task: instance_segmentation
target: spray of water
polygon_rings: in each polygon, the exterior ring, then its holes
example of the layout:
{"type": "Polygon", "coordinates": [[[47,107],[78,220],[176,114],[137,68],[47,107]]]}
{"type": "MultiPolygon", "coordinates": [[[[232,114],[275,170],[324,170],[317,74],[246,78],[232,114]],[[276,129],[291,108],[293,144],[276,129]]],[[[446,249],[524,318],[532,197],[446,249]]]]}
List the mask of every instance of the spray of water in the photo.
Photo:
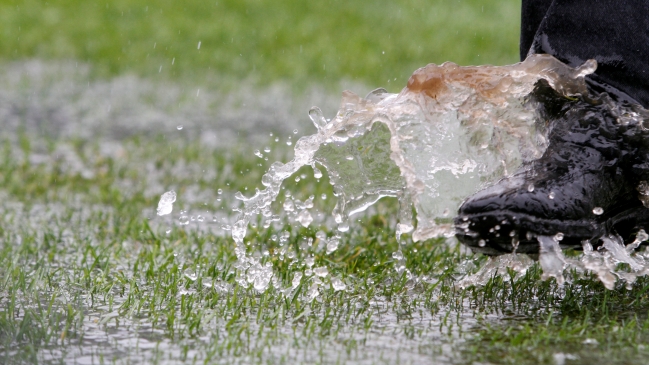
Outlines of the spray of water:
{"type": "MultiPolygon", "coordinates": [[[[545,125],[536,114],[537,108],[527,97],[540,79],[546,80],[551,87],[564,96],[589,96],[583,76],[594,72],[597,63],[589,61],[577,68],[572,68],[547,55],[533,55],[523,62],[508,66],[461,67],[453,63],[431,64],[416,71],[400,94],[391,94],[382,89],[373,90],[364,99],[348,91],[343,92],[340,109],[334,119],[328,120],[316,106],[308,114],[318,132],[297,140],[293,159],[287,163],[275,162],[261,180],[265,188],[248,197],[238,192],[236,197],[244,203],[232,230],[238,261],[238,283],[264,291],[273,280],[272,266],[246,254],[245,236],[250,222],[259,215],[270,219],[275,216],[271,210],[271,203],[277,198],[283,182],[304,166],[311,166],[316,177],[322,176],[319,166],[326,169],[338,200],[332,214],[340,232],[349,230],[349,216],[363,211],[383,197],[398,197],[401,206],[397,228],[397,237],[410,232],[414,241],[438,237],[453,237],[452,218],[462,200],[485,185],[513,171],[524,162],[541,156],[547,146],[545,125]],[[412,206],[417,213],[413,223],[412,206]]],[[[546,277],[553,277],[563,283],[563,271],[568,265],[593,272],[608,286],[612,285],[611,277],[622,277],[612,266],[620,262],[630,264],[636,274],[624,278],[631,281],[644,271],[644,261],[629,256],[629,250],[612,237],[607,242],[608,256],[599,257],[585,246],[585,253],[579,262],[568,261],[562,253],[556,237],[538,237],[541,250],[540,262],[546,277]]],[[[510,265],[501,259],[498,264],[521,267],[519,272],[524,272],[530,263],[510,258],[510,265]]],[[[313,219],[305,207],[297,216],[302,226],[308,226],[313,219]]],[[[286,211],[296,208],[287,202],[286,211]]],[[[338,239],[330,250],[336,250],[338,239]]]]}

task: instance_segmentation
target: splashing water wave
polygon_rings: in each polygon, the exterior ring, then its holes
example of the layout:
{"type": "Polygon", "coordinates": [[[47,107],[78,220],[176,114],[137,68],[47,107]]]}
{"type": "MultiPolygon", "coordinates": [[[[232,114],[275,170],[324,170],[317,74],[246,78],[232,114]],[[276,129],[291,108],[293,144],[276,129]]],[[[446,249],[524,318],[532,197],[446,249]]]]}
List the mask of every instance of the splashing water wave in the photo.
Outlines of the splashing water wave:
{"type": "MultiPolygon", "coordinates": [[[[414,241],[438,237],[452,237],[454,233],[452,218],[463,199],[487,184],[512,172],[523,163],[541,156],[547,146],[547,133],[544,122],[538,117],[535,103],[527,98],[539,80],[543,79],[558,92],[567,97],[589,97],[584,77],[596,70],[596,61],[589,61],[574,69],[548,55],[532,55],[523,62],[507,66],[487,66],[461,67],[453,63],[431,64],[416,71],[400,94],[391,94],[379,88],[362,98],[349,91],[344,91],[340,109],[333,120],[327,120],[319,108],[312,108],[309,115],[318,133],[303,137],[296,143],[294,158],[286,164],[275,162],[261,180],[265,188],[248,197],[238,192],[237,197],[244,205],[231,229],[238,259],[239,283],[245,286],[252,285],[259,291],[265,290],[273,279],[272,264],[262,265],[259,259],[247,255],[244,241],[249,223],[257,216],[272,217],[271,204],[278,196],[283,182],[304,166],[311,165],[317,178],[322,175],[317,164],[326,169],[338,201],[332,213],[339,231],[349,230],[348,216],[363,211],[383,197],[398,197],[401,206],[397,234],[411,233],[414,241]],[[416,212],[416,225],[412,216],[413,205],[416,212]]],[[[586,248],[580,262],[565,259],[554,237],[538,237],[541,247],[540,262],[546,277],[554,277],[563,282],[562,272],[567,266],[594,272],[609,287],[623,275],[613,269],[616,263],[628,263],[636,274],[624,278],[630,281],[645,271],[644,259],[632,258],[629,250],[610,236],[605,256],[586,248]]],[[[499,264],[520,267],[520,273],[529,266],[529,261],[501,260],[499,264]]],[[[479,283],[486,271],[494,269],[487,265],[479,275],[466,279],[465,283],[479,283]]],[[[300,223],[305,226],[311,224],[304,209],[300,223]]]]}

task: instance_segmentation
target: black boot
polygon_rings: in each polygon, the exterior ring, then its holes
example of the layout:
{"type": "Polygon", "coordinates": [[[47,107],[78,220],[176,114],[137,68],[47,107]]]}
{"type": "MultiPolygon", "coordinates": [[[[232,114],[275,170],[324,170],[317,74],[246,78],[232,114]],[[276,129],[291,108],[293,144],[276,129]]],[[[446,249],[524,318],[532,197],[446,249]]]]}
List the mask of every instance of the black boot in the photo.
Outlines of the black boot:
{"type": "Polygon", "coordinates": [[[642,117],[628,118],[618,112],[623,104],[639,104],[649,108],[649,4],[643,0],[602,0],[595,2],[588,0],[523,0],[520,50],[522,61],[528,54],[547,53],[575,68],[589,59],[597,59],[598,67],[594,74],[586,76],[586,81],[593,94],[608,93],[614,100],[603,94],[599,101],[569,100],[562,98],[546,86],[540,85],[532,95],[539,103],[543,120],[549,120],[549,146],[542,158],[525,166],[515,174],[476,194],[464,202],[455,221],[458,238],[475,251],[495,255],[514,251],[530,253],[539,252],[535,235],[562,235],[561,246],[580,248],[582,240],[590,240],[596,247],[599,243],[598,238],[607,233],[617,233],[629,242],[639,228],[649,231],[649,211],[638,198],[638,187],[641,192],[640,197],[649,207],[649,134],[642,125],[642,117]]]}
{"type": "Polygon", "coordinates": [[[476,252],[494,255],[513,252],[536,254],[539,249],[537,235],[562,237],[561,246],[579,248],[585,239],[598,246],[600,237],[613,233],[632,241],[638,229],[649,230],[649,209],[645,208],[639,198],[637,189],[649,168],[649,138],[638,118],[626,120],[620,118],[614,103],[607,95],[596,101],[570,100],[562,97],[541,81],[532,95],[532,102],[539,103],[541,120],[549,120],[549,146],[542,157],[522,167],[519,171],[470,197],[462,204],[455,222],[458,239],[476,252]]]}

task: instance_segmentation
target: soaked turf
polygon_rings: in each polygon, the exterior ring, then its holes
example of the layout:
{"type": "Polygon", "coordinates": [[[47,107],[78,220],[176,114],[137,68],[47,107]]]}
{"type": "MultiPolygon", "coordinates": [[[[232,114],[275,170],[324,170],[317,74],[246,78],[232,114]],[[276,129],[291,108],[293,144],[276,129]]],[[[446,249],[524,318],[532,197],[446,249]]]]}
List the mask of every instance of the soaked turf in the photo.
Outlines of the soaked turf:
{"type": "MultiPolygon", "coordinates": [[[[577,279],[561,288],[552,281],[541,281],[538,265],[516,280],[513,273],[492,278],[484,287],[458,288],[454,284],[485,261],[435,240],[404,247],[406,262],[414,277],[409,279],[395,270],[394,202],[387,201],[354,224],[338,249],[330,255],[316,237],[319,230],[331,236],[327,219],[320,218],[308,229],[284,220],[267,229],[251,229],[250,253],[260,255],[277,270],[273,286],[262,294],[235,284],[233,244],[223,227],[232,222],[233,192],[255,189],[269,162],[285,158],[288,148],[282,141],[266,140],[274,151],[268,161],[258,158],[246,148],[209,146],[193,143],[177,130],[175,138],[136,136],[110,141],[112,148],[102,147],[106,140],[52,139],[25,133],[4,142],[0,168],[2,195],[0,271],[0,336],[4,363],[343,363],[527,363],[625,363],[642,360],[649,350],[643,347],[649,335],[647,280],[640,280],[629,290],[622,284],[610,292],[594,279],[577,279]],[[307,281],[291,286],[296,273],[323,266],[328,267],[328,275],[341,277],[347,288],[339,292],[326,283],[312,301],[307,295],[307,281]],[[162,192],[175,188],[178,197],[171,215],[157,218],[155,208],[162,192]],[[289,236],[284,243],[276,237],[286,230],[289,236]],[[311,246],[303,240],[304,235],[315,239],[311,246]]],[[[330,211],[333,200],[325,176],[319,184],[306,172],[304,179],[286,186],[295,196],[328,194],[328,200],[316,199],[316,210],[330,211]]]]}
{"type": "Polygon", "coordinates": [[[291,143],[314,130],[305,113],[314,104],[331,116],[337,105],[341,79],[354,80],[352,90],[362,94],[378,86],[403,85],[412,70],[429,62],[510,63],[517,59],[517,2],[459,2],[383,4],[368,8],[346,2],[319,3],[286,1],[274,6],[240,2],[214,2],[214,8],[176,2],[112,2],[102,5],[67,0],[53,3],[0,1],[2,69],[0,73],[0,304],[0,363],[91,364],[179,363],[538,364],[621,364],[646,362],[649,336],[649,282],[644,277],[627,289],[623,283],[609,291],[593,278],[576,278],[561,288],[553,281],[541,281],[538,264],[520,278],[511,273],[491,278],[484,287],[459,288],[456,283],[484,263],[486,259],[433,240],[402,247],[412,279],[396,272],[395,201],[386,200],[355,222],[336,250],[328,255],[320,237],[333,235],[329,213],[335,203],[326,176],[318,183],[307,170],[286,188],[302,200],[313,194],[318,214],[308,229],[291,220],[281,219],[270,227],[249,229],[250,253],[273,265],[277,276],[265,293],[236,285],[233,264],[237,262],[227,226],[233,222],[236,191],[253,192],[270,163],[287,158],[291,143]],[[162,193],[171,190],[178,194],[172,214],[159,218],[155,210],[162,193]],[[332,275],[342,279],[346,289],[338,291],[330,284],[332,275]],[[215,14],[232,14],[227,22],[214,22],[215,14]],[[323,284],[312,293],[309,274],[323,284]],[[269,147],[268,161],[252,153],[269,147]],[[327,266],[327,276],[318,276],[313,269],[327,266]],[[297,23],[302,33],[280,26],[297,23]],[[296,272],[305,275],[294,286],[296,272]]]}
{"type": "MultiPolygon", "coordinates": [[[[560,289],[552,282],[540,282],[538,266],[516,281],[506,276],[492,279],[484,287],[462,290],[453,286],[457,279],[483,261],[433,241],[408,246],[403,252],[416,279],[409,281],[395,272],[391,253],[396,250],[396,241],[383,213],[363,219],[345,239],[345,244],[332,255],[326,255],[316,241],[311,248],[298,241],[292,227],[285,259],[272,261],[279,275],[276,287],[289,288],[295,272],[305,272],[305,258],[314,254],[316,267],[326,265],[348,285],[346,291],[323,290],[312,302],[303,297],[306,288],[299,286],[282,297],[274,287],[262,294],[236,285],[231,265],[235,260],[231,242],[212,224],[205,222],[161,222],[151,218],[156,199],[137,187],[116,189],[116,181],[125,186],[143,176],[139,164],[127,166],[107,157],[95,165],[98,177],[89,179],[61,172],[57,166],[27,166],[21,163],[5,163],[2,167],[3,186],[9,187],[3,201],[1,271],[2,311],[0,321],[3,355],[6,362],[81,363],[164,363],[182,361],[233,363],[299,362],[418,363],[431,360],[440,363],[470,363],[474,360],[502,363],[551,363],[559,358],[577,362],[624,363],[647,355],[643,345],[648,333],[646,280],[641,280],[630,290],[621,287],[609,292],[595,280],[579,280],[560,289]]],[[[269,251],[283,248],[269,238],[277,231],[261,230],[257,239],[269,251]]],[[[190,147],[178,152],[187,163],[193,162],[190,147]]],[[[315,237],[315,231],[302,229],[300,233],[315,237]]],[[[138,144],[126,142],[126,152],[138,144]]],[[[214,157],[204,162],[219,165],[214,157]]],[[[243,164],[244,156],[233,158],[243,164]]]]}

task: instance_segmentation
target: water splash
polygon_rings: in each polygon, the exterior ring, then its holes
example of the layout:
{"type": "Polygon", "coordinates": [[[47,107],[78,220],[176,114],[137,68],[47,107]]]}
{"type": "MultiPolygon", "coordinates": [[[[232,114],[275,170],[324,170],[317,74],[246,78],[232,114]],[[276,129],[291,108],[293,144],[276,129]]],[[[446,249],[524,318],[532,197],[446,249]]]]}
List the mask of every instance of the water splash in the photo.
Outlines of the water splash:
{"type": "Polygon", "coordinates": [[[554,277],[559,285],[562,285],[565,281],[563,274],[564,269],[566,266],[566,259],[559,244],[561,236],[557,237],[556,235],[552,237],[548,236],[539,236],[537,237],[540,247],[539,262],[543,270],[542,279],[546,280],[551,277],[554,277]]]}
{"type": "MultiPolygon", "coordinates": [[[[308,114],[318,132],[299,139],[295,145],[293,159],[285,164],[276,161],[262,178],[263,188],[249,198],[240,193],[235,196],[244,204],[231,231],[236,245],[240,283],[255,283],[254,287],[261,291],[271,282],[272,267],[261,265],[259,260],[246,255],[245,237],[251,220],[257,216],[272,217],[271,204],[278,196],[283,182],[304,166],[311,166],[316,177],[323,176],[317,165],[326,168],[337,202],[332,214],[340,232],[349,230],[349,217],[365,210],[383,197],[397,197],[401,206],[396,229],[398,239],[407,232],[416,241],[437,237],[450,237],[454,235],[451,212],[455,212],[463,199],[487,184],[515,170],[524,162],[540,157],[547,146],[545,123],[538,117],[536,105],[527,98],[541,78],[562,95],[588,97],[584,76],[595,71],[596,63],[590,60],[578,68],[572,68],[548,55],[533,55],[523,62],[508,66],[487,66],[461,67],[453,63],[431,64],[416,71],[400,94],[391,94],[382,89],[376,89],[363,98],[349,91],[343,92],[340,109],[332,120],[328,120],[319,108],[313,107],[308,114]],[[413,222],[413,206],[417,222],[413,222]]],[[[538,237],[542,250],[540,262],[547,276],[563,281],[564,260],[556,237],[538,237]]],[[[306,209],[301,209],[296,220],[306,228],[313,218],[306,209]]],[[[298,210],[293,201],[287,199],[284,205],[286,213],[298,210]]],[[[319,284],[314,283],[307,296],[316,298],[319,284]]],[[[328,253],[336,250],[338,243],[326,245],[328,253]]]]}
{"type": "Polygon", "coordinates": [[[490,279],[496,275],[504,276],[508,273],[508,269],[512,271],[515,275],[514,279],[518,279],[522,277],[533,264],[533,260],[526,255],[518,254],[513,253],[489,258],[485,264],[474,274],[466,276],[459,281],[458,280],[457,286],[461,288],[466,288],[473,285],[482,286],[486,284],[490,279]]]}

